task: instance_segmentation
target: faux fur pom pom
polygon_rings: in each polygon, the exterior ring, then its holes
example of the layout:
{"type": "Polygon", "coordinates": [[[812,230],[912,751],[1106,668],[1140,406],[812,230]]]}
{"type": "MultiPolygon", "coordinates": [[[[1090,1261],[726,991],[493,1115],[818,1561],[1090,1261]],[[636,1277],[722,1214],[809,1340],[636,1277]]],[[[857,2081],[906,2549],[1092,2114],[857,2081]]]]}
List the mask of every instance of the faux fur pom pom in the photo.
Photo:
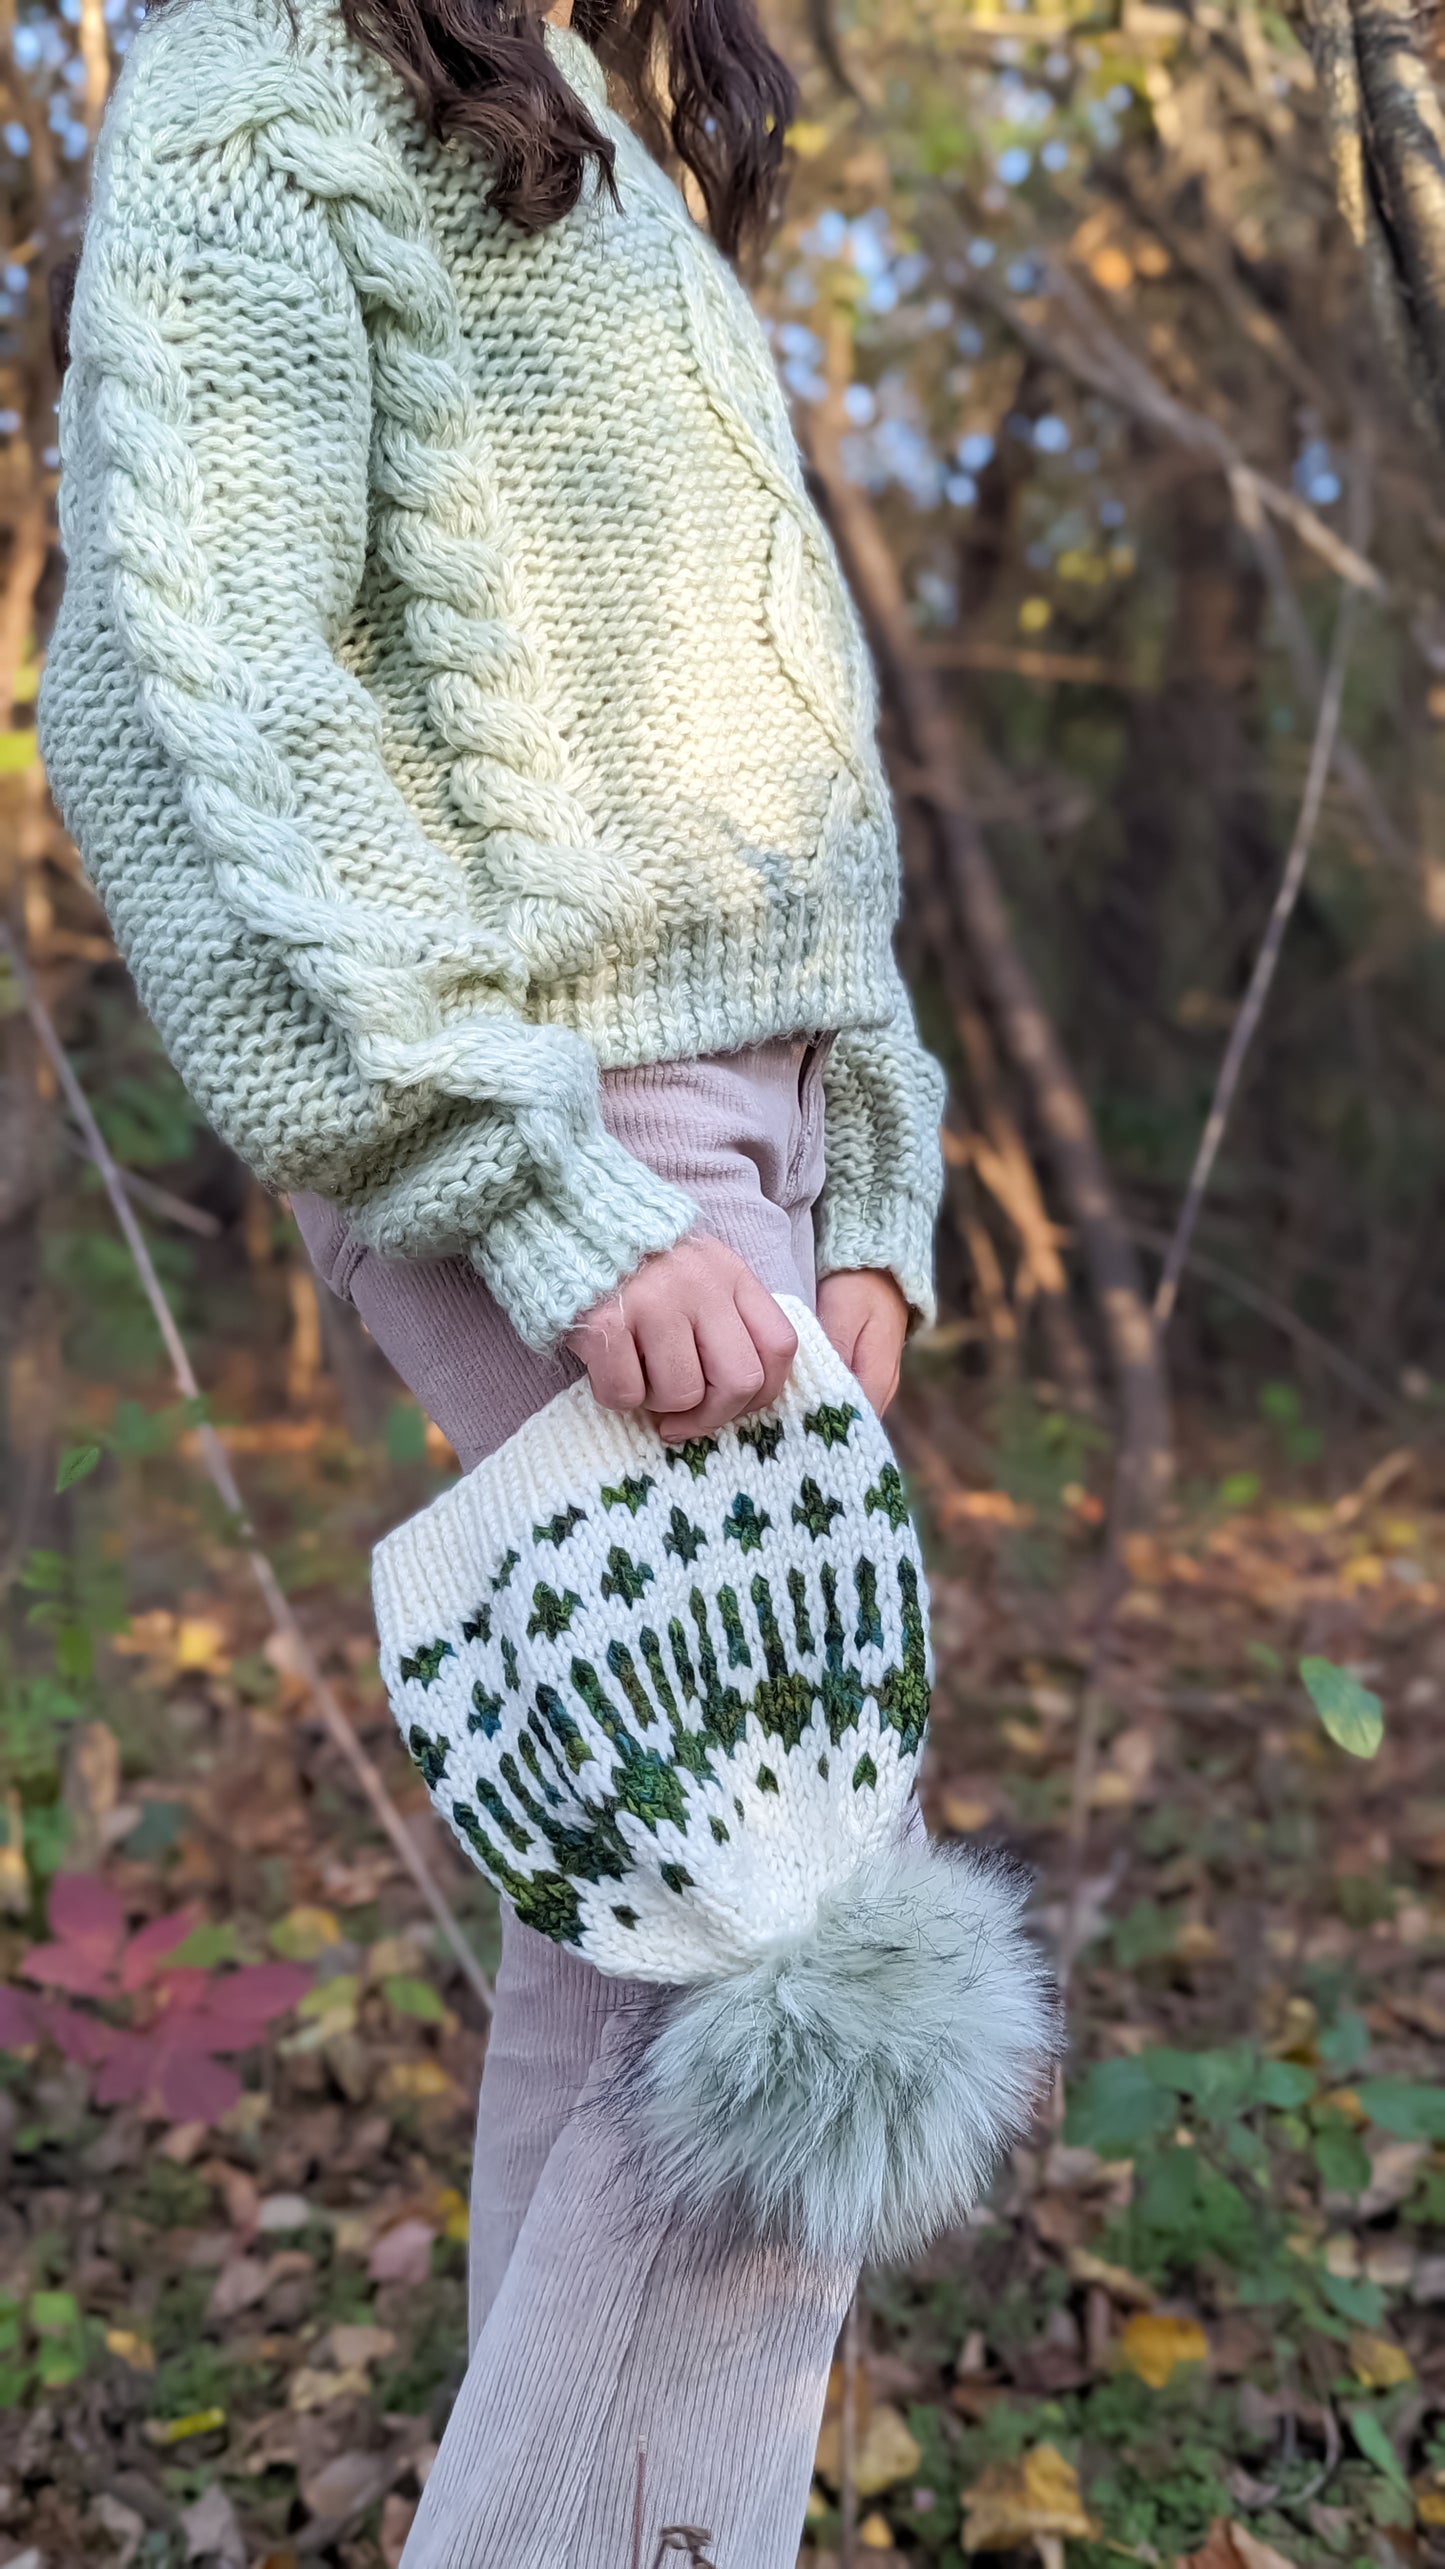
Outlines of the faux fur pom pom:
{"type": "Polygon", "coordinates": [[[1003,2152],[1029,2128],[1060,2047],[1060,2015],[1045,1961],[1020,1923],[1028,1879],[1004,1857],[932,1847],[919,1837],[874,1854],[821,1907],[811,1930],[780,1941],[748,1964],[665,2000],[625,2074],[626,2104],[646,2138],[649,2170],[661,2167],[667,2199],[743,2232],[786,2236],[814,2252],[847,2260],[902,2261],[976,2204],[1003,2152]]]}

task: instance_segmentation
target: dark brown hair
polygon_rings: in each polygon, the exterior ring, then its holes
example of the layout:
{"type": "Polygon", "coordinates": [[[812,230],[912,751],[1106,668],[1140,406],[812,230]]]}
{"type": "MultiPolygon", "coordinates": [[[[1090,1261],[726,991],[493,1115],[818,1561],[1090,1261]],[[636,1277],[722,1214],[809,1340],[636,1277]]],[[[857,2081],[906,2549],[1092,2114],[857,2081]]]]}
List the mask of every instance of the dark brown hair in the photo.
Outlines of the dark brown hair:
{"type": "MultiPolygon", "coordinates": [[[[615,199],[614,147],[558,71],[546,49],[540,16],[510,0],[339,0],[343,22],[355,39],[370,46],[403,79],[433,133],[470,142],[488,163],[487,199],[502,213],[528,232],[542,230],[575,207],[591,160],[615,199]]],[[[798,98],[792,74],[763,34],[753,0],[576,0],[573,24],[628,89],[647,145],[662,160],[671,153],[694,174],[713,236],[734,260],[765,239],[779,208],[786,131],[798,98]]],[[[79,253],[59,261],[50,279],[51,343],[58,375],[68,367],[70,314],[79,253]]],[[[166,0],[148,0],[149,15],[166,0]]]]}
{"type": "MultiPolygon", "coordinates": [[[[613,148],[546,52],[540,17],[512,0],[339,0],[348,32],[379,54],[405,82],[433,134],[473,144],[489,167],[489,202],[525,230],[542,230],[577,204],[590,160],[614,195],[613,148]]],[[[577,0],[573,25],[630,92],[647,145],[662,157],[670,150],[697,180],[714,239],[734,259],[766,235],[778,208],[786,129],[797,102],[793,77],[762,31],[753,0],[577,0]]]]}

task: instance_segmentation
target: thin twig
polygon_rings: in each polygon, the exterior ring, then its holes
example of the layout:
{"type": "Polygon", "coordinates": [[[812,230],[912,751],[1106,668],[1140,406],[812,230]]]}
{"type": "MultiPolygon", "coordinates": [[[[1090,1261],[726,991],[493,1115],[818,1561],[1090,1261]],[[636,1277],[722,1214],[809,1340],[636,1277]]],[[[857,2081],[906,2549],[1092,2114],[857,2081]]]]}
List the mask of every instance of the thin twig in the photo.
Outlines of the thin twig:
{"type": "MultiPolygon", "coordinates": [[[[274,1625],[286,1637],[289,1659],[304,1682],[333,1741],[353,1771],[380,1824],[431,1911],[469,1985],[489,2017],[494,2005],[492,1989],[440,1887],[435,1883],[379,1771],[357,1737],[319,1663],[249,1519],[224,1446],[214,1427],[202,1418],[196,1429],[197,1445],[208,1476],[229,1515],[274,1625]]],[[[0,922],[0,942],[19,983],[33,1025],[98,1170],[166,1348],[177,1387],[187,1401],[200,1403],[201,1390],[121,1177],[47,1009],[8,929],[0,922]]]]}
{"type": "MultiPolygon", "coordinates": [[[[1388,1389],[1280,1299],[1192,1244],[1185,1260],[1186,1270],[1223,1290],[1275,1326],[1337,1377],[1358,1399],[1392,1421],[1399,1418],[1402,1404],[1388,1389]]],[[[1144,1247],[1165,1255],[1170,1247],[1170,1234],[1131,1220],[1130,1234],[1144,1247]]]]}
{"type": "Polygon", "coordinates": [[[1285,934],[1303,883],[1334,752],[1356,618],[1358,591],[1352,584],[1342,584],[1330,661],[1320,702],[1305,789],[1290,850],[1248,985],[1233,1025],[1188,1186],[1156,1290],[1153,1309],[1156,1326],[1162,1333],[1172,1316],[1202,1203],[1225,1133],[1248,1051],[1258,1028],[1279,961],[1285,934]]]}
{"type": "Polygon", "coordinates": [[[857,2492],[856,2485],[856,2395],[858,2360],[858,2300],[856,2290],[850,2302],[843,2329],[840,2422],[840,2569],[856,2569],[857,2492]]]}
{"type": "MultiPolygon", "coordinates": [[[[1066,326],[1051,330],[1038,315],[1042,297],[1012,295],[972,270],[963,271],[969,296],[985,304],[1027,350],[1127,411],[1147,428],[1212,462],[1224,475],[1239,522],[1256,553],[1271,592],[1297,696],[1314,711],[1321,685],[1308,626],[1290,580],[1271,511],[1344,578],[1379,598],[1385,596],[1384,580],[1357,545],[1343,543],[1310,506],[1248,464],[1220,425],[1168,392],[1144,361],[1123,341],[1075,279],[1051,266],[1044,281],[1066,326]]],[[[1348,742],[1338,741],[1334,768],[1377,849],[1391,864],[1408,871],[1415,861],[1386,811],[1362,758],[1348,742]]]]}
{"type": "MultiPolygon", "coordinates": [[[[221,1236],[225,1226],[217,1217],[135,1172],[117,1166],[117,1176],[128,1194],[158,1217],[201,1238],[212,1239],[221,1236]]],[[[75,1153],[90,1162],[91,1156],[81,1135],[66,1128],[65,1139],[75,1153]]]]}

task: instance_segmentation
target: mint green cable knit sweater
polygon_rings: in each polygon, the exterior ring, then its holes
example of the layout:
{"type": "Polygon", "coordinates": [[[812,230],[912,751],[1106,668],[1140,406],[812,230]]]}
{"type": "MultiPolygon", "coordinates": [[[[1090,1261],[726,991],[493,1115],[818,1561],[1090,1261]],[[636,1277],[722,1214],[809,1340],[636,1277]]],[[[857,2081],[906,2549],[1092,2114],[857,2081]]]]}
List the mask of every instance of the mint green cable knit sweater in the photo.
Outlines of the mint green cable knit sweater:
{"type": "Polygon", "coordinates": [[[268,1183],[329,1195],[369,1243],[393,1256],[467,1252],[525,1339],[541,1346],[695,1218],[691,1202],[613,1143],[598,1120],[597,1070],[832,1030],[819,1267],[886,1266],[927,1313],[941,1094],[890,954],[898,868],[866,653],[802,474],[762,332],[741,288],[626,126],[606,109],[603,72],[578,37],[547,30],[557,63],[617,144],[620,211],[591,185],[572,216],[530,238],[486,210],[475,157],[431,138],[396,80],[320,0],[182,0],[138,31],[105,126],[76,298],[61,430],[67,586],[43,684],[42,744],[58,799],[150,1013],[201,1110],[268,1183]]]}

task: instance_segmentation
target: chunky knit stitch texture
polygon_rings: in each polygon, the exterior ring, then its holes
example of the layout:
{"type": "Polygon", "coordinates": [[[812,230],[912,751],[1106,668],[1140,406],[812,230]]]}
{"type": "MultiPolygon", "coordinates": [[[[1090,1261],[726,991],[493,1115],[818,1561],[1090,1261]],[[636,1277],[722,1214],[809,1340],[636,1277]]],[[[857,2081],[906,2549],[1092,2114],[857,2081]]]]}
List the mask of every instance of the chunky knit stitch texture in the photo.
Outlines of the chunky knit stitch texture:
{"type": "Polygon", "coordinates": [[[569,1387],[459,1483],[377,1545],[372,1572],[382,1671],[403,1736],[446,1822],[525,1920],[607,1970],[664,1983],[686,1981],[752,1957],[814,1921],[820,1900],[901,1832],[921,1751],[931,1684],[924,1573],[900,1475],[881,1426],[811,1312],[783,1296],[800,1348],[780,1405],[715,1436],[666,1447],[644,1417],[601,1410],[585,1382],[569,1387]]]}
{"type": "Polygon", "coordinates": [[[1018,1927],[1024,1884],[998,1861],[930,1848],[909,1818],[930,1700],[926,1583],[901,1478],[880,1424],[810,1311],[783,1297],[800,1342],[790,1381],[776,1407],[714,1436],[668,1449],[645,1420],[603,1412],[582,1383],[562,1392],[495,1454],[376,1548],[373,1579],[382,1670],[401,1731],[442,1816],[524,1921],[608,1971],[679,1994],[641,2019],[614,2085],[662,2199],[796,2237],[823,2255],[905,2254],[975,2200],[1000,2149],[1028,2124],[1054,2044],[1053,2009],[1040,1959],[1018,1927]]]}
{"type": "Polygon", "coordinates": [[[393,1254],[469,1253],[525,1338],[541,1345],[694,1218],[688,1197],[637,1166],[598,1122],[596,1067],[707,1053],[791,1032],[835,1030],[820,1265],[887,1265],[927,1311],[940,1095],[890,955],[898,872],[865,649],[803,479],[765,341],[743,291],[606,100],[602,71],[579,38],[548,30],[558,62],[617,144],[620,211],[594,188],[564,222],[529,238],[485,209],[476,159],[429,136],[392,74],[346,36],[331,0],[179,0],[137,33],[102,139],[64,393],[62,527],[70,571],[42,694],[43,745],[56,791],[152,1016],[200,1107],[268,1182],[330,1195],[374,1246],[393,1254]]]}

